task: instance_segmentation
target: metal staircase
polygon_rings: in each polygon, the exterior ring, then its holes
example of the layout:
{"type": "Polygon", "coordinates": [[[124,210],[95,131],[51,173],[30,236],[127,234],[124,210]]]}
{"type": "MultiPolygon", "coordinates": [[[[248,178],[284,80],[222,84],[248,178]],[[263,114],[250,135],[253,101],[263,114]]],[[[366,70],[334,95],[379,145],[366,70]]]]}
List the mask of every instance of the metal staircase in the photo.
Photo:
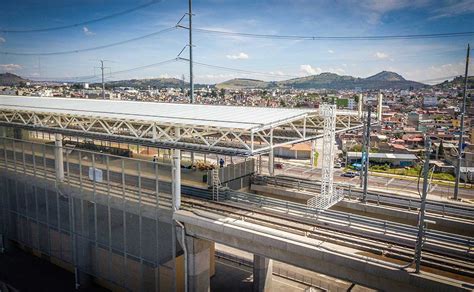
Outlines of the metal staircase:
{"type": "Polygon", "coordinates": [[[219,201],[219,190],[221,186],[219,176],[219,169],[213,169],[212,172],[212,199],[215,201],[219,201]]]}

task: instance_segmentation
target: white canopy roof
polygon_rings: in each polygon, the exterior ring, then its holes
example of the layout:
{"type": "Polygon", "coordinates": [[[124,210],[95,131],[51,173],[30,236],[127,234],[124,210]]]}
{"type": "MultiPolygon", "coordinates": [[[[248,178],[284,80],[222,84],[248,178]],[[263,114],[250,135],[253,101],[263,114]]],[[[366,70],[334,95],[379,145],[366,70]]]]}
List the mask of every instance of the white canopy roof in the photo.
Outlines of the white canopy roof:
{"type": "Polygon", "coordinates": [[[15,96],[0,95],[0,108],[12,110],[60,114],[68,114],[78,116],[84,116],[96,118],[105,118],[144,121],[171,124],[240,129],[251,129],[299,118],[311,113],[315,113],[316,109],[297,109],[227,106],[146,102],[89,99],[15,96]]]}

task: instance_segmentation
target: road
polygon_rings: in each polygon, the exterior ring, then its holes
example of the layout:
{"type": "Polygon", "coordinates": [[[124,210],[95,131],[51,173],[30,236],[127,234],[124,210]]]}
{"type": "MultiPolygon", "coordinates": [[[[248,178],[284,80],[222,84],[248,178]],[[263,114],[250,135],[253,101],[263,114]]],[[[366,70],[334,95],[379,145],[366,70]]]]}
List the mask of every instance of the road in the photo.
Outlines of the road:
{"type": "MultiPolygon", "coordinates": [[[[384,177],[369,174],[369,188],[383,189],[388,191],[417,193],[417,180],[407,180],[390,177],[384,177]]],[[[275,169],[275,175],[287,175],[305,178],[315,180],[320,180],[321,174],[321,168],[316,168],[312,169],[308,166],[299,165],[281,160],[277,162],[283,164],[283,169],[275,169]]],[[[428,198],[439,198],[446,199],[453,196],[454,186],[447,186],[434,183],[430,185],[428,198]]],[[[343,169],[335,169],[334,174],[334,182],[355,185],[360,185],[360,177],[349,178],[341,176],[344,171],[343,169]]],[[[466,199],[474,199],[474,191],[471,189],[459,188],[459,197],[466,199]]],[[[268,169],[263,167],[264,174],[268,174],[268,169]]],[[[264,167],[268,161],[264,161],[264,167]]]]}

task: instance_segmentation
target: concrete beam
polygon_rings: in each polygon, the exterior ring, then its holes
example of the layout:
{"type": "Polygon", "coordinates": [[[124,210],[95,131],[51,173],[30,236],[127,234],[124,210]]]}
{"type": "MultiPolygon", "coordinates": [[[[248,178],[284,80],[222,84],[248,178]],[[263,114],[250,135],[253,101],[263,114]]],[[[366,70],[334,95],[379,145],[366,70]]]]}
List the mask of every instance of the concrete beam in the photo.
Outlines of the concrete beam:
{"type": "Polygon", "coordinates": [[[253,266],[253,292],[260,292],[271,291],[272,283],[273,264],[273,260],[259,255],[254,255],[253,266]]]}
{"type": "Polygon", "coordinates": [[[235,248],[319,273],[379,290],[394,291],[469,291],[468,287],[463,286],[463,282],[424,271],[419,274],[411,273],[385,261],[361,255],[359,250],[279,230],[208,212],[200,211],[192,212],[181,210],[174,214],[174,219],[184,223],[186,227],[187,234],[199,238],[217,242],[235,248]]]}
{"type": "Polygon", "coordinates": [[[210,291],[211,263],[210,259],[213,242],[189,236],[185,237],[187,252],[188,260],[187,258],[188,291],[194,291],[198,292],[205,291],[210,291]]]}
{"type": "MultiPolygon", "coordinates": [[[[346,199],[341,201],[331,209],[352,213],[360,214],[385,220],[387,219],[401,223],[406,224],[416,225],[418,221],[418,211],[416,210],[411,211],[385,205],[365,204],[357,200],[348,200],[346,199]]],[[[433,213],[427,213],[426,219],[435,223],[428,226],[431,229],[437,230],[469,236],[474,234],[474,221],[472,220],[441,215],[433,213]]]]}

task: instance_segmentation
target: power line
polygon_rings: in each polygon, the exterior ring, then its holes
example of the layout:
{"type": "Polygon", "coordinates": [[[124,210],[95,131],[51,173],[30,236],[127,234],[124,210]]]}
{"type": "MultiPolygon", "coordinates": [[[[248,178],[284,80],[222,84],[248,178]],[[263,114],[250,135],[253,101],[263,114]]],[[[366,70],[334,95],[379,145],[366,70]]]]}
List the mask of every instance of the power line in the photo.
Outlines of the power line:
{"type": "MultiPolygon", "coordinates": [[[[206,67],[225,70],[229,71],[233,71],[248,74],[254,74],[267,76],[276,77],[280,77],[299,78],[303,76],[300,76],[283,74],[279,74],[268,72],[263,72],[253,71],[235,68],[220,66],[209,64],[193,61],[193,64],[206,67]]],[[[189,59],[179,57],[178,60],[181,61],[189,62],[189,59]]]]}
{"type": "Polygon", "coordinates": [[[146,3],[142,5],[119,12],[102,17],[82,22],[68,25],[45,28],[31,29],[26,30],[4,29],[0,29],[0,32],[5,33],[21,33],[40,32],[60,30],[70,28],[77,27],[90,24],[95,23],[113,18],[128,14],[135,11],[142,9],[157,3],[161,2],[163,0],[153,0],[153,1],[146,3]]]}
{"type": "MultiPolygon", "coordinates": [[[[293,35],[262,34],[247,33],[241,32],[234,32],[206,29],[194,28],[192,29],[196,32],[229,36],[236,36],[254,38],[279,39],[286,40],[335,40],[348,41],[367,40],[371,41],[380,40],[403,39],[419,39],[442,38],[447,38],[471,36],[474,36],[474,31],[441,33],[433,34],[418,34],[396,35],[386,35],[364,36],[315,36],[293,35]]],[[[180,25],[176,26],[183,29],[188,29],[188,28],[180,25]]]]}
{"type": "MultiPolygon", "coordinates": [[[[159,66],[178,61],[177,60],[177,58],[172,58],[174,59],[171,59],[159,62],[131,68],[117,71],[113,72],[110,72],[110,75],[114,75],[126,73],[147,68],[159,66]]],[[[92,79],[99,79],[100,77],[96,75],[86,75],[86,76],[64,77],[42,77],[42,79],[57,80],[61,81],[78,82],[84,81],[92,79]]],[[[30,79],[35,78],[39,78],[37,77],[24,77],[30,79]]],[[[37,80],[40,81],[45,81],[43,80],[37,80]]]]}
{"type": "Polygon", "coordinates": [[[162,30],[145,35],[138,37],[133,38],[105,45],[94,47],[82,49],[71,50],[55,52],[48,52],[30,53],[12,52],[0,51],[0,54],[6,55],[27,56],[41,56],[62,55],[71,54],[97,50],[103,49],[124,44],[144,39],[148,38],[164,33],[171,31],[176,29],[176,27],[171,27],[162,30]]]}

